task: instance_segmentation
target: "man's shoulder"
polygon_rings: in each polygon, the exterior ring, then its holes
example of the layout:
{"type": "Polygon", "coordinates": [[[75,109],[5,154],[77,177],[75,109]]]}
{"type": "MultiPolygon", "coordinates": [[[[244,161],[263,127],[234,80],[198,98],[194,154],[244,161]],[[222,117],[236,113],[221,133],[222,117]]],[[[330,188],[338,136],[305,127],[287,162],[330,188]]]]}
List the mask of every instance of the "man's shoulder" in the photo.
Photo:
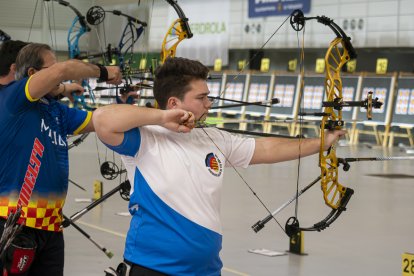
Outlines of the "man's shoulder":
{"type": "Polygon", "coordinates": [[[11,87],[17,84],[23,80],[17,81],[18,80],[14,80],[6,84],[0,84],[0,89],[5,89],[9,87],[11,87]]]}
{"type": "Polygon", "coordinates": [[[25,79],[18,80],[14,80],[7,84],[0,84],[0,90],[2,91],[2,95],[4,93],[8,93],[5,91],[14,91],[18,89],[24,89],[25,86],[27,82],[27,78],[23,78],[25,79]]]}

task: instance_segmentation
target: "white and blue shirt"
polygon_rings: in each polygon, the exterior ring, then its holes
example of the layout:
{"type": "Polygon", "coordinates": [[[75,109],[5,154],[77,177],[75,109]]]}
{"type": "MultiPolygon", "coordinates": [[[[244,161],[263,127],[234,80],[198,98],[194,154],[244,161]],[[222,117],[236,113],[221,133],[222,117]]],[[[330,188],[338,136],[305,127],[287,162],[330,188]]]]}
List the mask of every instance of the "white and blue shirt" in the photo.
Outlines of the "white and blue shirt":
{"type": "Polygon", "coordinates": [[[222,232],[220,218],[221,193],[223,178],[223,170],[225,166],[247,167],[253,155],[255,144],[254,139],[238,137],[214,128],[194,129],[189,133],[176,133],[159,126],[146,126],[127,131],[121,145],[111,148],[122,155],[122,159],[126,167],[131,185],[131,193],[129,207],[132,218],[126,241],[124,258],[133,263],[170,275],[220,275],[222,266],[219,256],[222,243],[222,232]]]}

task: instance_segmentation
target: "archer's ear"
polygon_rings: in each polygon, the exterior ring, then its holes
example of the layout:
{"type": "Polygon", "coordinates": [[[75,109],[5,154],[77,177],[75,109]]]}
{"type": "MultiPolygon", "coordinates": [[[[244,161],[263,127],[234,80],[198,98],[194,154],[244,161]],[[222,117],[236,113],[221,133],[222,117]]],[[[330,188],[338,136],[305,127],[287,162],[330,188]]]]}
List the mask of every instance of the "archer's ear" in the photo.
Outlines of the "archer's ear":
{"type": "Polygon", "coordinates": [[[16,71],[16,67],[15,63],[12,63],[10,66],[10,72],[14,75],[16,71]]]}
{"type": "Polygon", "coordinates": [[[36,74],[36,69],[35,69],[32,67],[30,67],[27,71],[27,76],[29,76],[29,77],[33,75],[35,72],[36,74]]]}
{"type": "Polygon", "coordinates": [[[178,107],[179,99],[175,97],[170,97],[167,102],[167,109],[174,109],[178,107]]]}

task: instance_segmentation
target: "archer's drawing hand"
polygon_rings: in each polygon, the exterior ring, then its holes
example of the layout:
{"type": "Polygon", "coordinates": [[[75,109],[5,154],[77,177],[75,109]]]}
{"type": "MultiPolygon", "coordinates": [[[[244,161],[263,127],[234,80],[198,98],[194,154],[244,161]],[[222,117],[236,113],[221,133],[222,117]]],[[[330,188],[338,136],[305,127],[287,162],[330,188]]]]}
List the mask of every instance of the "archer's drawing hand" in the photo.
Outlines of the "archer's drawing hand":
{"type": "Polygon", "coordinates": [[[74,95],[80,96],[83,94],[84,90],[84,88],[79,84],[75,82],[71,82],[73,83],[65,83],[63,84],[65,88],[63,94],[62,92],[62,96],[67,96],[72,103],[74,102],[74,95]]]}
{"type": "Polygon", "coordinates": [[[165,111],[162,123],[161,125],[166,128],[173,131],[178,132],[187,133],[191,131],[195,126],[195,117],[193,113],[191,112],[180,109],[171,109],[165,111]]]}

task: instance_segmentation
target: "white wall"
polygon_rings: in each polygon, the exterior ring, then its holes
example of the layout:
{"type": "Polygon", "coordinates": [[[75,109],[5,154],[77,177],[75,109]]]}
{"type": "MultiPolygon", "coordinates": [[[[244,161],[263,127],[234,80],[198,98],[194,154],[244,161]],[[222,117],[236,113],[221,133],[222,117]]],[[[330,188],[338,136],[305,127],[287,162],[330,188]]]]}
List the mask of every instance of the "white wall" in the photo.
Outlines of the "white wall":
{"type": "MultiPolygon", "coordinates": [[[[350,36],[355,47],[414,47],[414,0],[311,0],[311,12],[304,16],[319,16],[324,15],[332,19],[350,36]],[[351,22],[355,23],[355,27],[351,27],[351,22]]],[[[222,0],[230,2],[230,49],[239,49],[258,48],[264,43],[282,23],[288,17],[280,16],[261,18],[248,18],[248,0],[222,0]],[[260,31],[256,29],[260,24],[260,31]],[[246,26],[250,28],[246,33],[246,26]]],[[[167,29],[171,23],[167,21],[170,7],[164,0],[155,0],[150,18],[151,24],[149,30],[148,51],[160,51],[161,43],[167,29]]],[[[306,47],[323,48],[333,37],[333,33],[329,28],[313,20],[307,22],[305,35],[306,47]]],[[[264,48],[297,48],[297,35],[290,25],[288,20],[264,48]]],[[[191,23],[192,16],[183,9],[191,23]]],[[[213,10],[206,10],[206,14],[216,12],[213,10]]]]}
{"type": "MultiPolygon", "coordinates": [[[[355,47],[414,47],[414,0],[311,0],[311,12],[304,16],[319,16],[324,15],[332,19],[350,36],[355,47]],[[353,20],[356,24],[356,28],[351,28],[349,23],[353,20]],[[362,27],[358,27],[359,20],[363,22],[362,27]],[[348,27],[344,28],[345,22],[348,22],[348,27]]],[[[248,18],[248,0],[231,0],[232,13],[231,22],[232,34],[229,47],[236,49],[257,48],[261,46],[281,24],[287,18],[283,16],[262,18],[248,18]],[[261,33],[248,33],[244,31],[247,25],[251,26],[261,24],[261,33]]],[[[326,27],[314,21],[307,21],[305,34],[306,47],[326,47],[328,41],[332,40],[332,32],[326,27]]],[[[296,34],[287,21],[265,48],[294,48],[297,44],[296,34]]]]}
{"type": "MultiPolygon", "coordinates": [[[[345,31],[351,38],[355,47],[414,47],[414,0],[311,0],[311,12],[305,16],[326,15],[335,21],[339,26],[344,27],[345,22],[348,21],[348,27],[345,31]],[[356,27],[351,30],[350,23],[353,19],[357,23],[363,21],[361,28],[356,27]]],[[[30,40],[52,44],[59,50],[67,50],[66,38],[68,29],[74,16],[73,12],[69,9],[52,2],[48,4],[55,13],[47,13],[43,6],[43,1],[39,0],[32,27],[31,26],[36,0],[0,0],[0,29],[11,35],[13,39],[28,40],[29,29],[32,28],[30,40]]],[[[105,8],[116,8],[149,21],[149,26],[145,37],[136,44],[135,51],[144,51],[155,52],[160,51],[163,37],[170,24],[168,17],[170,6],[165,0],[158,0],[141,0],[140,7],[137,0],[110,1],[106,0],[67,0],[85,15],[90,6],[103,3],[105,8]]],[[[230,2],[230,49],[236,49],[259,48],[282,23],[287,17],[248,18],[248,0],[222,0],[230,2]],[[260,24],[260,31],[256,28],[260,24]],[[250,28],[246,33],[246,26],[250,28]]],[[[307,47],[324,48],[333,37],[332,31],[328,28],[314,21],[306,24],[305,41],[307,47]]],[[[296,35],[287,22],[264,48],[270,49],[275,48],[297,48],[297,42],[296,35]]],[[[105,27],[107,42],[117,43],[121,30],[122,19],[107,15],[109,22],[105,27]]],[[[93,50],[98,44],[96,35],[92,35],[81,38],[81,47],[93,50]]],[[[191,23],[191,14],[186,14],[191,23]]],[[[216,12],[206,10],[206,14],[216,12]]],[[[100,33],[101,40],[104,35],[100,33]]]]}

